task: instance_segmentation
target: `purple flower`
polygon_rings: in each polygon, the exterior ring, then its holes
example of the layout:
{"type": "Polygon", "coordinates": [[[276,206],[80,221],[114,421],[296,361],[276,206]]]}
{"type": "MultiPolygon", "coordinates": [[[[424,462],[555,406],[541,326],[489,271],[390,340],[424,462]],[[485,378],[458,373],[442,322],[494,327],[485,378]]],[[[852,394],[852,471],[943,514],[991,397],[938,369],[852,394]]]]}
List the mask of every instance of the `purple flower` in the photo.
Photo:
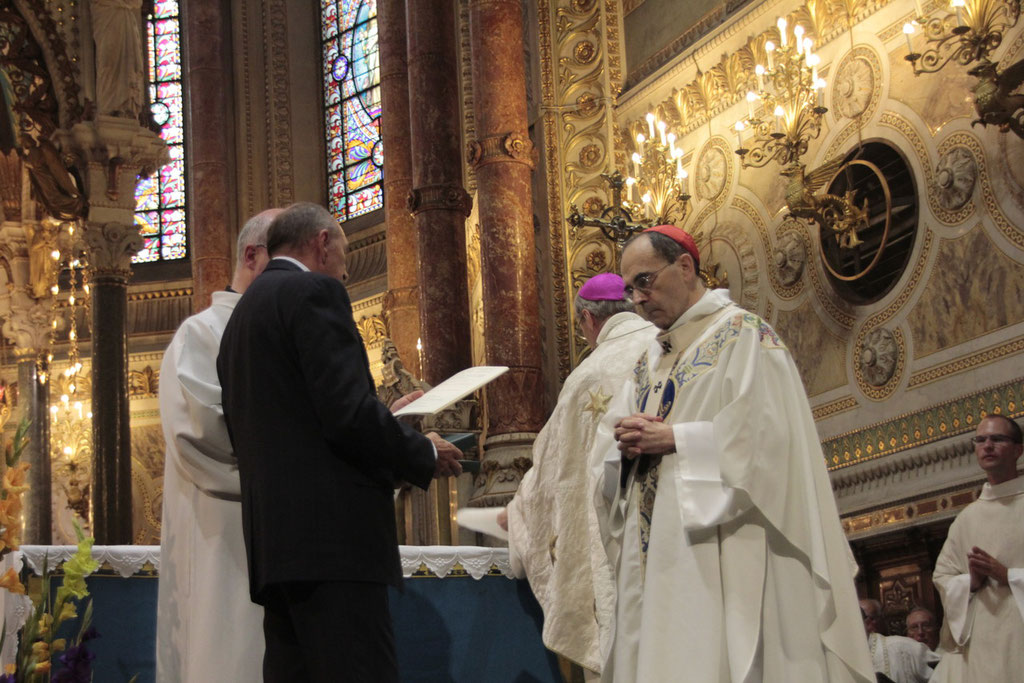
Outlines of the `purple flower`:
{"type": "Polygon", "coordinates": [[[16,683],[15,674],[6,674],[0,675],[0,683],[16,683]]]}
{"type": "MultiPolygon", "coordinates": [[[[96,655],[88,650],[84,645],[70,646],[58,659],[63,666],[52,675],[50,683],[90,683],[92,679],[91,664],[96,655]]],[[[85,638],[83,634],[83,643],[85,638]]]]}

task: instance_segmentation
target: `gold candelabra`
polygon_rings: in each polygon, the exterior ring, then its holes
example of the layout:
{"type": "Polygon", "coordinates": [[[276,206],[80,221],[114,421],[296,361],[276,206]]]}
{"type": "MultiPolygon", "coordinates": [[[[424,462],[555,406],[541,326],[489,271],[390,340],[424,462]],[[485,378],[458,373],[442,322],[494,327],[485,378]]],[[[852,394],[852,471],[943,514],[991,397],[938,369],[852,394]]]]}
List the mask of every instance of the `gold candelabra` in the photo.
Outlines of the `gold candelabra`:
{"type": "Polygon", "coordinates": [[[1024,81],[1024,58],[1001,70],[991,58],[992,54],[1002,43],[1004,32],[1016,25],[1021,11],[1021,0],[952,0],[950,7],[952,11],[938,16],[926,17],[919,0],[917,0],[917,19],[903,26],[908,49],[905,59],[911,63],[915,75],[937,72],[951,62],[968,67],[968,74],[979,79],[973,90],[975,107],[978,117],[972,124],[995,125],[1003,132],[1011,131],[1024,139],[1024,95],[1015,92],[1024,81]],[[915,51],[912,39],[919,26],[925,38],[925,49],[921,52],[915,51]]]}
{"type": "Polygon", "coordinates": [[[674,132],[668,130],[668,123],[657,118],[653,113],[648,113],[645,118],[647,126],[645,135],[641,124],[635,122],[631,130],[636,149],[631,156],[632,176],[625,177],[626,195],[623,204],[631,214],[658,224],[670,223],[681,227],[689,211],[688,173],[683,166],[684,149],[675,145],[677,137],[674,132]]]}
{"type": "Polygon", "coordinates": [[[809,142],[820,134],[823,115],[828,111],[823,102],[825,82],[817,73],[821,58],[813,52],[813,42],[799,25],[794,26],[790,35],[785,17],[777,21],[780,40],[779,46],[768,40],[765,45],[767,65],[757,64],[755,68],[756,90],[749,91],[746,96],[748,116],[736,124],[738,150],[742,167],[763,167],[774,160],[782,166],[781,174],[789,178],[786,190],[786,199],[791,215],[814,222],[834,235],[841,247],[852,248],[861,243],[857,232],[868,225],[867,204],[856,205],[855,190],[840,196],[816,194],[843,166],[842,158],[832,159],[810,173],[800,159],[807,152],[809,142]],[[745,144],[743,135],[748,130],[754,133],[745,144]]]}

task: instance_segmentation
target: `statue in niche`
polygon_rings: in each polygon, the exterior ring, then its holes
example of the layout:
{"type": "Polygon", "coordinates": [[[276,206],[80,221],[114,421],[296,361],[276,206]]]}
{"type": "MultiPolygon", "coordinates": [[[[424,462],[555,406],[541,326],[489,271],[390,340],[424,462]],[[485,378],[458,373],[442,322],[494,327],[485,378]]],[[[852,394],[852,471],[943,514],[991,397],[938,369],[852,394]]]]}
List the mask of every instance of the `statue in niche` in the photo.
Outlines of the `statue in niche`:
{"type": "Polygon", "coordinates": [[[42,299],[48,297],[51,293],[51,287],[57,282],[56,271],[56,262],[52,255],[57,246],[57,232],[60,224],[45,219],[38,224],[28,221],[23,224],[28,246],[29,260],[29,285],[33,298],[42,299]]]}
{"type": "Polygon", "coordinates": [[[874,387],[881,387],[888,383],[893,376],[896,368],[899,352],[898,346],[892,332],[884,328],[877,328],[869,332],[863,342],[859,362],[861,373],[867,383],[874,387]]]}
{"type": "Polygon", "coordinates": [[[143,49],[141,31],[141,0],[94,0],[91,4],[93,37],[95,45],[96,75],[96,96],[98,113],[137,119],[144,106],[143,87],[143,49]]]}
{"type": "Polygon", "coordinates": [[[45,208],[47,213],[58,220],[74,220],[84,215],[87,203],[76,178],[64,163],[58,150],[49,140],[43,139],[36,141],[29,135],[21,134],[21,151],[23,163],[28,169],[34,197],[45,208]]]}

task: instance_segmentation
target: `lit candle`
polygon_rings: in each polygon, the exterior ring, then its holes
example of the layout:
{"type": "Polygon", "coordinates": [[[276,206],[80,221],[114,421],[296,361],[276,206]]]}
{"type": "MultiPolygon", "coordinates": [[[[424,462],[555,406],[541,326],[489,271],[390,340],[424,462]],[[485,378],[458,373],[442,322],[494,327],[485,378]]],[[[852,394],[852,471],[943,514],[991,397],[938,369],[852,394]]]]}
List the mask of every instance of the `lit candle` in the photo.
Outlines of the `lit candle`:
{"type": "Polygon", "coordinates": [[[632,177],[627,177],[626,179],[628,199],[631,201],[635,201],[636,179],[632,177]]]}
{"type": "Polygon", "coordinates": [[[669,142],[670,154],[674,158],[676,155],[676,150],[675,145],[676,135],[670,132],[667,136],[668,144],[669,142]]]}
{"type": "Polygon", "coordinates": [[[758,63],[755,67],[755,73],[757,78],[758,90],[764,91],[764,77],[765,70],[763,66],[758,63]]]}
{"type": "Polygon", "coordinates": [[[811,38],[807,37],[808,38],[804,38],[804,51],[805,59],[809,60],[812,55],[812,48],[813,42],[811,38]]]}
{"type": "Polygon", "coordinates": [[[816,88],[818,79],[818,65],[820,61],[820,57],[817,55],[808,55],[807,63],[811,66],[812,72],[812,79],[811,77],[812,86],[816,88]]]}
{"type": "Polygon", "coordinates": [[[646,114],[646,120],[648,124],[649,130],[649,134],[648,139],[654,140],[654,126],[655,116],[651,113],[646,114]]]}
{"type": "Polygon", "coordinates": [[[420,369],[420,374],[422,377],[424,368],[423,357],[423,347],[422,343],[421,338],[418,338],[416,346],[417,350],[420,369]]]}
{"type": "Polygon", "coordinates": [[[782,118],[786,113],[781,105],[777,105],[774,111],[774,115],[776,119],[776,125],[780,132],[784,132],[782,124],[782,118]]]}
{"type": "Polygon", "coordinates": [[[961,10],[961,8],[965,7],[965,0],[952,0],[951,3],[955,10],[957,19],[957,26],[963,26],[963,20],[961,10]]]}
{"type": "Polygon", "coordinates": [[[659,135],[662,146],[667,146],[666,133],[666,122],[658,120],[657,125],[659,135]]]}
{"type": "Polygon", "coordinates": [[[795,43],[798,56],[802,53],[803,43],[802,36],[803,38],[804,29],[800,24],[795,25],[793,30],[795,38],[795,43]]]}
{"type": "Polygon", "coordinates": [[[923,17],[924,15],[923,9],[922,5],[921,0],[915,0],[915,4],[917,13],[916,16],[919,17],[923,17]]]}
{"type": "Polygon", "coordinates": [[[676,174],[677,178],[681,180],[686,177],[686,173],[682,166],[681,157],[676,157],[677,165],[676,174]]]}
{"type": "Polygon", "coordinates": [[[643,154],[643,146],[646,140],[645,136],[641,133],[636,136],[637,146],[638,144],[638,150],[640,154],[643,154]]]}
{"type": "Polygon", "coordinates": [[[688,172],[681,167],[681,161],[680,159],[678,171],[681,182],[681,188],[683,194],[687,194],[688,178],[688,172]]]}
{"type": "Polygon", "coordinates": [[[735,128],[737,136],[738,145],[738,149],[742,149],[742,133],[745,127],[743,121],[736,121],[735,128]]]}
{"type": "Polygon", "coordinates": [[[775,49],[775,44],[771,41],[767,41],[765,44],[765,48],[767,59],[768,71],[773,70],[773,53],[775,49]]]}
{"type": "Polygon", "coordinates": [[[912,22],[908,22],[903,25],[903,32],[905,36],[908,48],[908,53],[913,54],[913,51],[911,37],[914,32],[914,27],[912,22]]]}
{"type": "Polygon", "coordinates": [[[753,91],[748,91],[746,95],[746,99],[748,106],[748,118],[753,120],[753,102],[756,100],[757,96],[753,91]]]}
{"type": "Polygon", "coordinates": [[[785,49],[787,41],[786,34],[787,22],[784,17],[780,17],[777,21],[777,26],[779,30],[780,36],[780,47],[785,49]]]}
{"type": "Polygon", "coordinates": [[[824,102],[824,92],[826,85],[825,79],[817,79],[815,84],[817,89],[817,103],[819,107],[822,107],[824,102]]]}
{"type": "Polygon", "coordinates": [[[633,162],[634,166],[634,175],[639,177],[640,173],[640,167],[642,159],[641,154],[634,152],[631,158],[633,162]]]}

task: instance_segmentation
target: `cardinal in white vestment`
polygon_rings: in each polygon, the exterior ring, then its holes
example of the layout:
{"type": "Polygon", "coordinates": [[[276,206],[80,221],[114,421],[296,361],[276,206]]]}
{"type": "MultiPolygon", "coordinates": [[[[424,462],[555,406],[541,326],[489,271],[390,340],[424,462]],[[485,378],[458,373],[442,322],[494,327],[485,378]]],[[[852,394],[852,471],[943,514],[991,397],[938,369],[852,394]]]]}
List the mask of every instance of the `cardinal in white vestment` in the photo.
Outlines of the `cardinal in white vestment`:
{"type": "Polygon", "coordinates": [[[1002,415],[990,414],[979,423],[973,440],[976,457],[987,478],[979,498],[961,511],[949,529],[947,539],[937,560],[933,580],[941,598],[945,612],[941,648],[946,651],[932,679],[941,683],[1009,683],[1024,680],[1024,477],[1018,476],[1017,462],[1022,452],[1022,430],[1016,422],[1002,415]]]}
{"type": "Polygon", "coordinates": [[[229,290],[213,293],[211,306],[183,322],[166,351],[161,366],[159,400],[161,419],[166,442],[158,596],[157,643],[157,680],[163,683],[180,683],[188,681],[261,682],[264,645],[263,608],[251,602],[242,529],[239,476],[222,413],[216,362],[222,333],[239,297],[269,262],[264,241],[271,221],[280,210],[268,209],[249,220],[238,236],[236,269],[229,290]]]}
{"type": "Polygon", "coordinates": [[[589,456],[595,431],[612,398],[658,330],[633,312],[633,304],[624,297],[622,279],[614,273],[595,275],[582,286],[575,300],[576,314],[592,352],[566,379],[552,414],[533,445],[533,463],[507,510],[510,556],[515,574],[526,576],[544,613],[543,642],[547,648],[598,674],[607,648],[614,605],[614,586],[591,493],[589,456]]]}
{"type": "Polygon", "coordinates": [[[609,559],[616,569],[617,605],[613,647],[602,678],[616,683],[678,681],[706,682],[871,682],[875,681],[853,584],[854,562],[841,528],[820,445],[800,378],[785,346],[766,322],[732,304],[725,290],[707,291],[699,278],[699,255],[692,237],[675,226],[657,226],[634,238],[623,250],[622,271],[627,290],[640,312],[662,330],[603,419],[594,444],[604,457],[604,483],[594,501],[609,510],[609,559]]]}

